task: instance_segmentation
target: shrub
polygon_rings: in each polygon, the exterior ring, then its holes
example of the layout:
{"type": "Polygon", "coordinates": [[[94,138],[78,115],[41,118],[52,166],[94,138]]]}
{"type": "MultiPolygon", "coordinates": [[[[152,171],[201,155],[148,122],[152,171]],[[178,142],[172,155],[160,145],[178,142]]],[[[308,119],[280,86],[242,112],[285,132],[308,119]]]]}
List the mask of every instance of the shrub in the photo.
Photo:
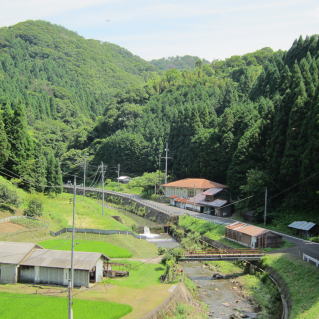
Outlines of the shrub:
{"type": "Polygon", "coordinates": [[[3,185],[0,184],[0,203],[10,204],[15,206],[19,206],[20,202],[19,198],[16,192],[12,190],[10,190],[7,186],[3,185]]]}
{"type": "Polygon", "coordinates": [[[319,243],[319,236],[315,237],[312,237],[308,239],[313,242],[319,243]]]}
{"type": "Polygon", "coordinates": [[[42,202],[36,199],[31,199],[28,204],[27,210],[26,208],[24,211],[24,215],[30,217],[37,217],[42,216],[42,211],[43,209],[42,202]]]}

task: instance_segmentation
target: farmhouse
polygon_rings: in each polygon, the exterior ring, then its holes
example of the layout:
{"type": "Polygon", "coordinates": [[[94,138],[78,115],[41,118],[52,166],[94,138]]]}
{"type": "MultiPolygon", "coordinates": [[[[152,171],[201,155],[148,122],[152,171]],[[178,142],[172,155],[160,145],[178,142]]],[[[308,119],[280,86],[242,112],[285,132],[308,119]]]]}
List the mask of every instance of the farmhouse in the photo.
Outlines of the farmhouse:
{"type": "Polygon", "coordinates": [[[206,179],[198,178],[188,178],[168,183],[161,185],[164,189],[164,193],[166,197],[175,196],[173,195],[184,198],[189,198],[202,193],[207,190],[211,188],[226,188],[226,186],[215,182],[210,181],[206,179]]]}
{"type": "Polygon", "coordinates": [[[225,237],[230,240],[251,248],[279,247],[282,242],[282,237],[266,229],[259,227],[239,222],[234,223],[229,225],[225,227],[225,237]]]}
{"type": "Polygon", "coordinates": [[[170,204],[182,208],[218,216],[230,216],[232,213],[232,207],[228,205],[230,196],[227,186],[204,179],[197,179],[189,178],[162,185],[165,191],[165,195],[170,198],[170,204]]]}
{"type": "MultiPolygon", "coordinates": [[[[14,283],[18,282],[25,283],[38,283],[45,284],[68,285],[71,265],[71,256],[70,251],[55,250],[43,249],[36,245],[29,243],[20,243],[0,242],[0,260],[1,278],[0,283],[14,283]]],[[[89,287],[89,284],[101,281],[103,278],[104,262],[110,259],[101,253],[83,252],[74,252],[74,286],[82,286],[89,287]]]]}

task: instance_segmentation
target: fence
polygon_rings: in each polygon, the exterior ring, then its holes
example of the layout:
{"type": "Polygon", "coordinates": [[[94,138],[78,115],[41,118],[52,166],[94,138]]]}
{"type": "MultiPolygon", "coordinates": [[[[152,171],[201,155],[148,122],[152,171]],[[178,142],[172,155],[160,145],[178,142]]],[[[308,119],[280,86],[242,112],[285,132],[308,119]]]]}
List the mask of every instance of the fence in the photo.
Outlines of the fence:
{"type": "MultiPolygon", "coordinates": [[[[117,234],[130,235],[138,239],[146,239],[147,237],[142,235],[138,235],[130,231],[116,230],[104,230],[98,229],[80,228],[76,228],[74,229],[76,233],[88,233],[100,235],[115,235],[117,234]]],[[[72,233],[72,228],[64,228],[56,232],[50,231],[50,235],[51,235],[55,237],[68,232],[72,233]]]]}

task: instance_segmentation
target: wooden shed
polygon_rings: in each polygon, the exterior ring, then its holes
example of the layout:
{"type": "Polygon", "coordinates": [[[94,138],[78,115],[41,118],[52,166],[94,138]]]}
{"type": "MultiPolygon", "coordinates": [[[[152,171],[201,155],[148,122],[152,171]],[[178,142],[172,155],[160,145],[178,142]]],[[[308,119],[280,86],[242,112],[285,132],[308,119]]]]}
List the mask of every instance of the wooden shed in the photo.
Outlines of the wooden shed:
{"type": "Polygon", "coordinates": [[[282,243],[282,237],[270,231],[270,230],[255,226],[239,222],[234,223],[229,225],[225,227],[225,237],[230,240],[251,248],[279,247],[282,243]]]}

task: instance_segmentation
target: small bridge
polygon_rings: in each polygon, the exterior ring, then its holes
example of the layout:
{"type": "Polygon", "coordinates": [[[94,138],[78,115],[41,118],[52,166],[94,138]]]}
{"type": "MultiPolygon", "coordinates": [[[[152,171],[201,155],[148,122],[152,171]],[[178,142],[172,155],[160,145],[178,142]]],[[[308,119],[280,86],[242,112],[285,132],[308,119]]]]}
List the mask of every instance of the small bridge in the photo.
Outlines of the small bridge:
{"type": "Polygon", "coordinates": [[[185,252],[183,256],[178,260],[183,261],[222,261],[220,260],[229,261],[253,260],[259,260],[264,254],[262,251],[254,249],[214,249],[210,250],[198,250],[185,252]]]}

